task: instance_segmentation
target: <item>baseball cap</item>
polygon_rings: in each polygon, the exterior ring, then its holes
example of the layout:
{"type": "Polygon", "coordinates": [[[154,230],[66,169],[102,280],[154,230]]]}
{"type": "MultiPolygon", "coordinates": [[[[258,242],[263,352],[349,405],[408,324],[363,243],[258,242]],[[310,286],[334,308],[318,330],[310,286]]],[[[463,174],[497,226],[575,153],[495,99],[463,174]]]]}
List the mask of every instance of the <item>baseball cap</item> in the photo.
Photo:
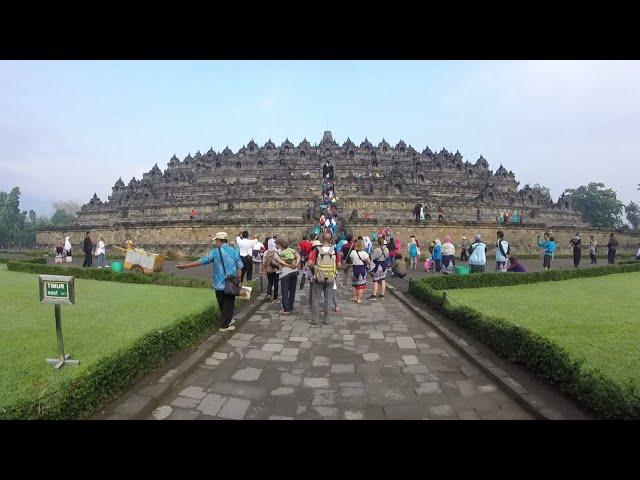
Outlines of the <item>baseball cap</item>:
{"type": "Polygon", "coordinates": [[[226,232],[217,232],[213,238],[214,241],[219,239],[220,240],[226,240],[228,239],[227,234],[226,232]]]}

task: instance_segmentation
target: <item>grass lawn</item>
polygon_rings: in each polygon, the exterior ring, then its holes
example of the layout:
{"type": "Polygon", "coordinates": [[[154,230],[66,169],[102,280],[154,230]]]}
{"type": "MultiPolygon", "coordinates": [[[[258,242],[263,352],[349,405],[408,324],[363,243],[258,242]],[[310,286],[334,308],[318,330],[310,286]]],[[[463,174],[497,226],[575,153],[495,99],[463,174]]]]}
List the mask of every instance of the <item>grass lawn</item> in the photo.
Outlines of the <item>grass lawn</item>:
{"type": "Polygon", "coordinates": [[[168,326],[181,316],[201,311],[212,304],[216,304],[214,293],[209,289],[139,285],[102,281],[76,279],[76,305],[62,305],[62,324],[65,352],[81,362],[79,366],[66,366],[56,372],[44,359],[58,357],[55,329],[54,306],[39,304],[38,275],[6,271],[5,265],[0,265],[0,408],[23,398],[30,398],[58,389],[62,381],[77,377],[100,358],[132,344],[141,334],[168,326]]]}
{"type": "Polygon", "coordinates": [[[522,285],[471,289],[449,290],[446,295],[455,302],[471,307],[485,314],[510,321],[546,337],[565,349],[575,358],[584,358],[584,366],[596,368],[622,386],[631,378],[640,386],[640,272],[568,280],[522,285]]]}

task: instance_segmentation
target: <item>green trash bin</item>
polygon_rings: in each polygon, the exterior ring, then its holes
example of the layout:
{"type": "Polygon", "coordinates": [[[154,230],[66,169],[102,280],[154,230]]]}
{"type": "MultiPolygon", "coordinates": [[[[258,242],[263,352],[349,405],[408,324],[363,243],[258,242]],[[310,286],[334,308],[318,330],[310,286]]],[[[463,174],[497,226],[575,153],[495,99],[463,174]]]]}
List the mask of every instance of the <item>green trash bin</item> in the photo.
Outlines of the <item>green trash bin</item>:
{"type": "Polygon", "coordinates": [[[458,275],[469,275],[470,271],[469,267],[465,265],[461,265],[463,266],[456,266],[455,269],[455,273],[458,275]]]}
{"type": "Polygon", "coordinates": [[[114,261],[109,263],[112,271],[119,273],[123,271],[123,263],[119,261],[114,261]]]}

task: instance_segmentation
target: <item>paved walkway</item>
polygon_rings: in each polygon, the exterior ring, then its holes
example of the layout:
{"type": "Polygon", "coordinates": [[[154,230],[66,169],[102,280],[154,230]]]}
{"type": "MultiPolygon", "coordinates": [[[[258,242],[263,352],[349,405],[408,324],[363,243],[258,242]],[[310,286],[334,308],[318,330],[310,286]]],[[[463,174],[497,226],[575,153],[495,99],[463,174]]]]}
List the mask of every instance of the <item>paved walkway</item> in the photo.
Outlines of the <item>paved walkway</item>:
{"type": "Polygon", "coordinates": [[[333,325],[318,327],[309,325],[308,284],[302,292],[298,291],[293,315],[280,316],[281,304],[265,304],[202,364],[183,380],[175,391],[164,399],[148,419],[479,419],[529,419],[533,418],[428,326],[390,294],[383,300],[366,300],[359,305],[349,301],[350,291],[338,289],[340,314],[333,315],[333,325]]]}

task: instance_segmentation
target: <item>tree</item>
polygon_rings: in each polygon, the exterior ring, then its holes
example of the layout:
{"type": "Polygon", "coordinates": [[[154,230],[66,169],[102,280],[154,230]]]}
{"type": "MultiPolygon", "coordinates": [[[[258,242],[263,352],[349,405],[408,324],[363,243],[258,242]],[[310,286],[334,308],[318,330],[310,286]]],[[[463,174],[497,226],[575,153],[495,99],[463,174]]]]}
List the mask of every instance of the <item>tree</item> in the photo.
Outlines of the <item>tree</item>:
{"type": "Polygon", "coordinates": [[[592,182],[585,186],[581,186],[575,189],[566,189],[564,193],[571,201],[575,209],[581,213],[584,221],[589,223],[594,226],[608,229],[618,228],[622,222],[622,218],[623,203],[618,200],[616,192],[610,188],[606,189],[604,184],[592,182]]]}
{"type": "Polygon", "coordinates": [[[53,203],[53,206],[56,211],[60,210],[73,217],[74,218],[76,217],[76,213],[82,208],[78,202],[70,201],[58,201],[53,203]]]}
{"type": "Polygon", "coordinates": [[[19,187],[15,187],[8,193],[4,192],[0,192],[0,247],[5,248],[16,246],[33,245],[35,242],[35,228],[36,214],[32,209],[28,215],[26,211],[20,211],[20,192],[19,187]],[[29,215],[29,222],[26,216],[29,215]]]}
{"type": "Polygon", "coordinates": [[[76,212],[80,210],[80,206],[77,202],[69,201],[59,201],[53,203],[55,211],[50,220],[50,225],[56,227],[61,227],[71,225],[76,218],[76,212]]]}
{"type": "Polygon", "coordinates": [[[50,220],[51,226],[58,227],[67,226],[74,222],[75,216],[68,213],[64,210],[58,208],[52,216],[50,220]]]}
{"type": "Polygon", "coordinates": [[[640,207],[636,202],[631,201],[628,205],[625,206],[626,217],[629,222],[634,230],[638,230],[640,226],[640,207]]]}
{"type": "Polygon", "coordinates": [[[537,191],[543,194],[544,196],[548,197],[552,196],[550,194],[550,189],[537,183],[535,184],[534,184],[532,188],[537,191]]]}

